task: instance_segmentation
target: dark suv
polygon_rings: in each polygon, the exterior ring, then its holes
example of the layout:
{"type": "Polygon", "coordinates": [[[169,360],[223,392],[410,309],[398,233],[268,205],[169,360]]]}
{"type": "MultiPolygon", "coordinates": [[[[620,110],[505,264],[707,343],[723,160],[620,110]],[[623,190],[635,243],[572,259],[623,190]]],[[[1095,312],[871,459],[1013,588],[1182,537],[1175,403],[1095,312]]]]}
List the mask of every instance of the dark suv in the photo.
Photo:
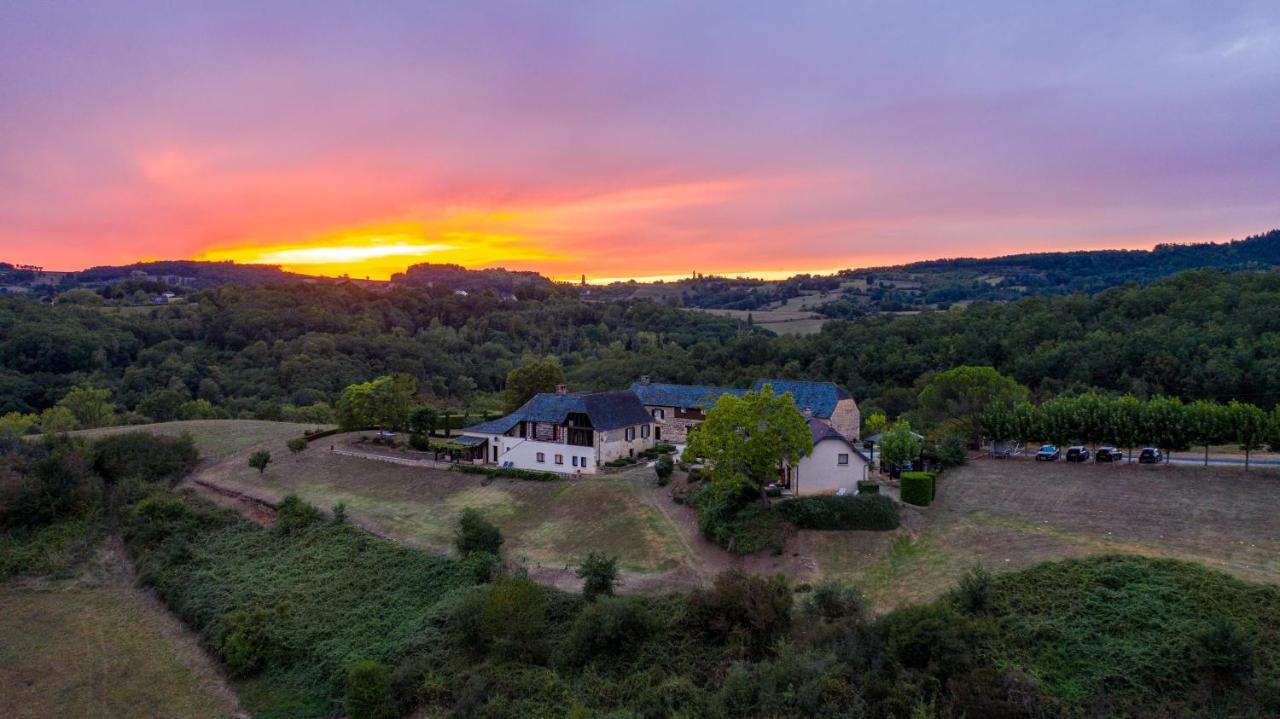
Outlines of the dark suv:
{"type": "Polygon", "coordinates": [[[1095,455],[1095,461],[1099,463],[1104,463],[1121,462],[1124,458],[1124,453],[1116,448],[1109,446],[1105,446],[1098,449],[1095,455]]]}
{"type": "Polygon", "coordinates": [[[1091,454],[1089,450],[1082,446],[1072,446],[1067,450],[1066,459],[1067,462],[1085,462],[1089,461],[1091,454]]]}
{"type": "Polygon", "coordinates": [[[1137,460],[1141,464],[1157,464],[1163,461],[1163,456],[1161,452],[1158,448],[1147,447],[1142,449],[1137,460]]]}

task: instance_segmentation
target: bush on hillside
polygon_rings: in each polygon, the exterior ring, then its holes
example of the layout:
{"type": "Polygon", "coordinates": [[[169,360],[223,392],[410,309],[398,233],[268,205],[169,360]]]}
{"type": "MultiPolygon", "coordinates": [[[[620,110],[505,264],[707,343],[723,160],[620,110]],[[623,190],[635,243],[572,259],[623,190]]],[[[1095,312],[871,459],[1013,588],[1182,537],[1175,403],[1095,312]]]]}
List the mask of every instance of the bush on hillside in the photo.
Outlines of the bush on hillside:
{"type": "Polygon", "coordinates": [[[583,665],[596,660],[608,660],[627,653],[647,639],[654,623],[643,599],[627,597],[604,597],[584,608],[578,615],[565,638],[563,649],[566,659],[572,664],[583,665]]]}
{"type": "Polygon", "coordinates": [[[927,506],[931,504],[934,494],[935,474],[928,472],[903,472],[900,481],[901,500],[905,503],[921,506],[927,506]]]}
{"type": "Polygon", "coordinates": [[[458,527],[455,534],[455,545],[460,557],[466,557],[475,551],[497,555],[504,541],[498,528],[487,520],[480,511],[474,508],[469,507],[463,509],[459,517],[458,527]]]}
{"type": "Polygon", "coordinates": [[[276,508],[277,518],[273,526],[276,531],[286,534],[297,532],[324,520],[324,515],[318,508],[302,500],[295,495],[287,495],[276,508]]]}
{"type": "Polygon", "coordinates": [[[761,655],[788,629],[793,598],[791,590],[784,576],[780,574],[766,577],[746,573],[740,570],[732,570],[718,575],[711,589],[697,589],[689,595],[689,615],[694,624],[716,639],[737,644],[754,657],[761,655]]]}
{"type": "Polygon", "coordinates": [[[958,581],[956,587],[949,593],[949,597],[954,605],[961,610],[971,615],[979,614],[987,610],[991,603],[993,578],[990,572],[980,565],[975,565],[965,572],[958,581]]]}
{"type": "Polygon", "coordinates": [[[806,612],[821,619],[832,621],[848,618],[861,618],[866,612],[867,603],[861,592],[854,587],[838,580],[828,579],[820,582],[807,594],[803,606],[806,612]]]}
{"type": "Polygon", "coordinates": [[[546,621],[546,598],[541,587],[526,577],[506,577],[491,585],[482,613],[481,628],[493,655],[500,661],[521,661],[537,655],[546,621]]]}
{"type": "Polygon", "coordinates": [[[129,478],[139,478],[145,481],[175,483],[189,473],[198,461],[198,454],[191,434],[184,432],[177,438],[157,435],[142,430],[104,436],[94,441],[94,469],[107,483],[114,483],[129,478]]]}
{"type": "Polygon", "coordinates": [[[709,484],[703,484],[691,492],[686,498],[687,503],[697,511],[700,532],[710,540],[732,552],[744,555],[767,550],[780,553],[784,547],[787,531],[786,522],[780,513],[762,506],[754,490],[744,484],[741,491],[721,491],[709,484]]]}
{"type": "Polygon", "coordinates": [[[583,580],[583,596],[587,601],[591,601],[600,596],[609,596],[613,594],[618,574],[618,559],[601,553],[591,552],[576,571],[577,576],[583,580]]]}
{"type": "Polygon", "coordinates": [[[1196,635],[1196,642],[1201,665],[1217,682],[1235,682],[1249,677],[1253,672],[1253,644],[1251,638],[1235,623],[1223,617],[1218,617],[1207,628],[1196,635]]]}
{"type": "Polygon", "coordinates": [[[390,671],[382,664],[372,660],[363,660],[354,663],[347,669],[344,705],[348,719],[391,719],[398,714],[396,703],[393,698],[390,671]]]}
{"type": "Polygon", "coordinates": [[[774,509],[795,526],[806,529],[831,530],[875,530],[880,531],[896,529],[901,524],[897,507],[889,496],[868,494],[839,496],[825,495],[798,498],[780,502],[774,509]]]}

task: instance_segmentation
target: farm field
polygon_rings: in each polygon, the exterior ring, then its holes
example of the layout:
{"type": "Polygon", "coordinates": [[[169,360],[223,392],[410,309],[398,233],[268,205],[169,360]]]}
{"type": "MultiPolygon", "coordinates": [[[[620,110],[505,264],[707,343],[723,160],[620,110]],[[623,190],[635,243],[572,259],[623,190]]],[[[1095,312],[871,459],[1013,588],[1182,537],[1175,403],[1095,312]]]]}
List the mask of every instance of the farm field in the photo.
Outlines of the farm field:
{"type": "Polygon", "coordinates": [[[69,579],[13,581],[0,585],[0,716],[15,719],[54,717],[112,718],[125,716],[206,719],[241,717],[234,694],[226,687],[214,662],[202,651],[195,639],[158,601],[123,577],[118,557],[69,579]]]}
{"type": "Polygon", "coordinates": [[[456,517],[464,507],[478,508],[501,529],[506,540],[504,550],[510,557],[535,565],[556,566],[575,565],[591,551],[602,551],[618,556],[624,569],[634,572],[671,572],[686,566],[689,554],[671,523],[639,494],[645,486],[615,475],[546,482],[489,478],[445,470],[406,466],[330,453],[330,444],[348,447],[355,434],[325,438],[296,457],[287,452],[284,435],[267,445],[275,460],[261,477],[248,466],[243,451],[197,471],[196,479],[273,503],[291,493],[326,510],[342,502],[356,521],[371,531],[417,547],[450,552],[456,517]]]}
{"type": "Polygon", "coordinates": [[[779,309],[768,310],[764,309],[748,311],[743,310],[687,308],[688,310],[745,321],[749,313],[755,325],[780,334],[804,335],[817,333],[828,319],[810,311],[779,309]]]}
{"type": "Polygon", "coordinates": [[[965,569],[978,561],[994,571],[1018,569],[1041,561],[1103,553],[1118,553],[1196,561],[1253,582],[1280,583],[1280,473],[1257,471],[1247,474],[1236,468],[1217,468],[1038,464],[1028,461],[980,460],[947,473],[939,484],[937,501],[927,509],[906,508],[903,528],[889,534],[801,532],[792,550],[811,555],[824,575],[844,577],[860,585],[881,610],[909,601],[928,600],[946,590],[965,569]]]}

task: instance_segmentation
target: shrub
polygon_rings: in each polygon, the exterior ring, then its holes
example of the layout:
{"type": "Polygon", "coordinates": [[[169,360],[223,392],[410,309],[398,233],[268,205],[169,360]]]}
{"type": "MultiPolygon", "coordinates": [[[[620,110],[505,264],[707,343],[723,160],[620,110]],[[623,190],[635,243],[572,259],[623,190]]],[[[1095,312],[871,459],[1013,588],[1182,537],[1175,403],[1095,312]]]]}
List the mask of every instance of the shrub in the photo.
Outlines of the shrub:
{"type": "Polygon", "coordinates": [[[900,486],[901,496],[903,502],[919,506],[928,506],[933,501],[935,474],[927,472],[903,472],[901,476],[901,482],[900,486]]]}
{"type": "Polygon", "coordinates": [[[464,575],[470,577],[472,581],[478,584],[490,583],[502,571],[502,562],[498,555],[487,551],[471,551],[465,557],[462,563],[462,570],[464,575]]]}
{"type": "Polygon", "coordinates": [[[674,469],[674,462],[669,455],[662,455],[656,461],[654,467],[659,486],[665,486],[669,481],[674,469]]]}
{"type": "Polygon", "coordinates": [[[497,555],[503,542],[499,529],[491,523],[475,508],[464,508],[460,515],[458,527],[455,536],[455,545],[460,556],[467,557],[473,552],[483,552],[497,555]]]}
{"type": "Polygon", "coordinates": [[[274,527],[276,531],[286,534],[295,533],[322,521],[324,517],[319,509],[294,495],[287,495],[276,508],[277,517],[274,527]]]}
{"type": "Polygon", "coordinates": [[[545,610],[546,600],[543,589],[526,577],[507,577],[491,585],[481,619],[481,629],[493,653],[501,660],[520,660],[529,656],[535,651],[545,624],[545,610]]]}
{"type": "Polygon", "coordinates": [[[306,450],[308,446],[308,440],[304,437],[296,437],[288,440],[287,443],[287,447],[292,454],[296,455],[306,450]]]}
{"type": "Polygon", "coordinates": [[[356,661],[349,667],[346,674],[345,703],[346,716],[350,719],[391,719],[398,714],[391,688],[391,676],[389,670],[381,663],[371,660],[356,661]]]}
{"type": "Polygon", "coordinates": [[[944,686],[950,678],[968,672],[981,654],[978,648],[985,637],[972,620],[944,605],[909,605],[890,612],[878,624],[888,649],[905,668],[930,673],[944,686]]]}
{"type": "Polygon", "coordinates": [[[784,547],[787,528],[781,513],[763,508],[754,490],[745,484],[740,492],[727,491],[717,492],[716,488],[708,484],[695,489],[687,498],[687,503],[697,511],[700,532],[713,542],[733,552],[745,555],[769,549],[779,554],[784,547]]]}
{"type": "Polygon", "coordinates": [[[339,502],[334,505],[331,510],[332,516],[332,521],[336,524],[344,524],[347,520],[347,512],[345,503],[339,502]]]}
{"type": "Polygon", "coordinates": [[[957,608],[970,614],[978,614],[987,610],[990,606],[992,599],[992,574],[980,565],[975,565],[965,572],[958,581],[957,586],[950,592],[950,598],[957,608]]]}
{"type": "Polygon", "coordinates": [[[863,616],[866,608],[866,602],[860,591],[853,587],[837,580],[829,579],[818,583],[807,595],[803,606],[808,613],[821,619],[832,620],[863,616]]]}
{"type": "Polygon", "coordinates": [[[463,473],[485,475],[490,477],[518,479],[534,481],[551,481],[561,479],[561,475],[553,472],[521,469],[508,467],[491,467],[480,465],[456,465],[455,469],[463,473]]]}
{"type": "Polygon", "coordinates": [[[857,489],[858,495],[879,494],[880,486],[877,482],[866,480],[859,480],[857,483],[857,489]]]}
{"type": "Polygon", "coordinates": [[[900,521],[897,505],[887,496],[874,494],[837,496],[827,495],[798,498],[778,503],[777,511],[788,521],[800,528],[826,530],[891,530],[899,527],[900,521]]]}
{"type": "Polygon", "coordinates": [[[703,630],[717,639],[736,641],[753,655],[761,654],[789,628],[792,594],[784,576],[779,574],[767,578],[735,570],[719,574],[710,590],[698,589],[689,595],[690,618],[703,630]]]}
{"type": "Polygon", "coordinates": [[[199,460],[192,436],[185,432],[176,438],[156,435],[140,430],[102,437],[94,442],[94,469],[110,484],[129,478],[139,478],[149,482],[175,482],[188,474],[199,460]]]}
{"type": "Polygon", "coordinates": [[[429,438],[425,435],[418,433],[414,433],[410,435],[409,442],[409,446],[413,449],[419,451],[430,451],[432,444],[429,438]]]}
{"type": "Polygon", "coordinates": [[[604,597],[585,608],[579,613],[566,635],[563,650],[568,661],[577,665],[587,664],[597,659],[612,658],[625,653],[645,641],[653,627],[653,620],[642,600],[626,597],[604,597]]]}
{"type": "Polygon", "coordinates": [[[249,466],[259,471],[260,476],[264,473],[266,468],[272,461],[271,453],[266,450],[258,450],[251,454],[248,461],[249,466]]]}
{"type": "Polygon", "coordinates": [[[258,672],[267,662],[271,646],[269,630],[271,617],[268,611],[259,607],[236,611],[225,618],[226,631],[217,648],[231,676],[237,678],[248,677],[258,672]]]}
{"type": "Polygon", "coordinates": [[[1254,650],[1250,637],[1229,619],[1219,617],[1213,621],[1208,628],[1195,637],[1201,666],[1216,680],[1223,682],[1235,681],[1246,678],[1253,673],[1253,658],[1254,650]]]}
{"type": "Polygon", "coordinates": [[[618,561],[616,557],[609,557],[602,553],[590,552],[576,572],[577,576],[583,580],[583,595],[586,600],[591,601],[600,596],[612,595],[617,581],[618,567],[618,561]]]}

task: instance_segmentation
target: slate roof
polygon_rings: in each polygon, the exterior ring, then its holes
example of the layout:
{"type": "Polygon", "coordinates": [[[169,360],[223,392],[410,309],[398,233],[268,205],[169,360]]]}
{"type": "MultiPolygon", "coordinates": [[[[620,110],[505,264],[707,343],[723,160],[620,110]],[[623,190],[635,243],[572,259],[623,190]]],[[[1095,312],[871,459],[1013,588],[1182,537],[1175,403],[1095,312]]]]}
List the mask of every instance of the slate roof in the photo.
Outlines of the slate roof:
{"type": "Polygon", "coordinates": [[[545,393],[536,395],[514,412],[502,418],[469,427],[464,431],[481,434],[504,434],[522,421],[543,422],[563,424],[571,413],[586,414],[595,430],[608,430],[652,422],[651,417],[634,392],[628,391],[601,393],[577,393],[563,394],[545,393]]]}
{"type": "Polygon", "coordinates": [[[834,439],[840,441],[852,449],[857,454],[867,461],[870,460],[862,450],[858,448],[846,437],[829,425],[819,419],[813,418],[809,418],[808,423],[811,434],[812,441],[816,445],[820,442],[829,439],[834,439]]]}
{"type": "Polygon", "coordinates": [[[851,399],[851,395],[834,383],[809,381],[762,379],[756,381],[751,390],[758,392],[766,385],[770,385],[775,394],[791,393],[798,409],[807,408],[811,409],[813,417],[830,418],[840,400],[851,399]]]}
{"type": "Polygon", "coordinates": [[[745,394],[747,390],[712,386],[688,385],[657,383],[646,384],[638,382],[631,384],[630,390],[635,393],[644,405],[653,406],[689,408],[711,408],[722,395],[729,394],[740,397],[745,394]]]}

